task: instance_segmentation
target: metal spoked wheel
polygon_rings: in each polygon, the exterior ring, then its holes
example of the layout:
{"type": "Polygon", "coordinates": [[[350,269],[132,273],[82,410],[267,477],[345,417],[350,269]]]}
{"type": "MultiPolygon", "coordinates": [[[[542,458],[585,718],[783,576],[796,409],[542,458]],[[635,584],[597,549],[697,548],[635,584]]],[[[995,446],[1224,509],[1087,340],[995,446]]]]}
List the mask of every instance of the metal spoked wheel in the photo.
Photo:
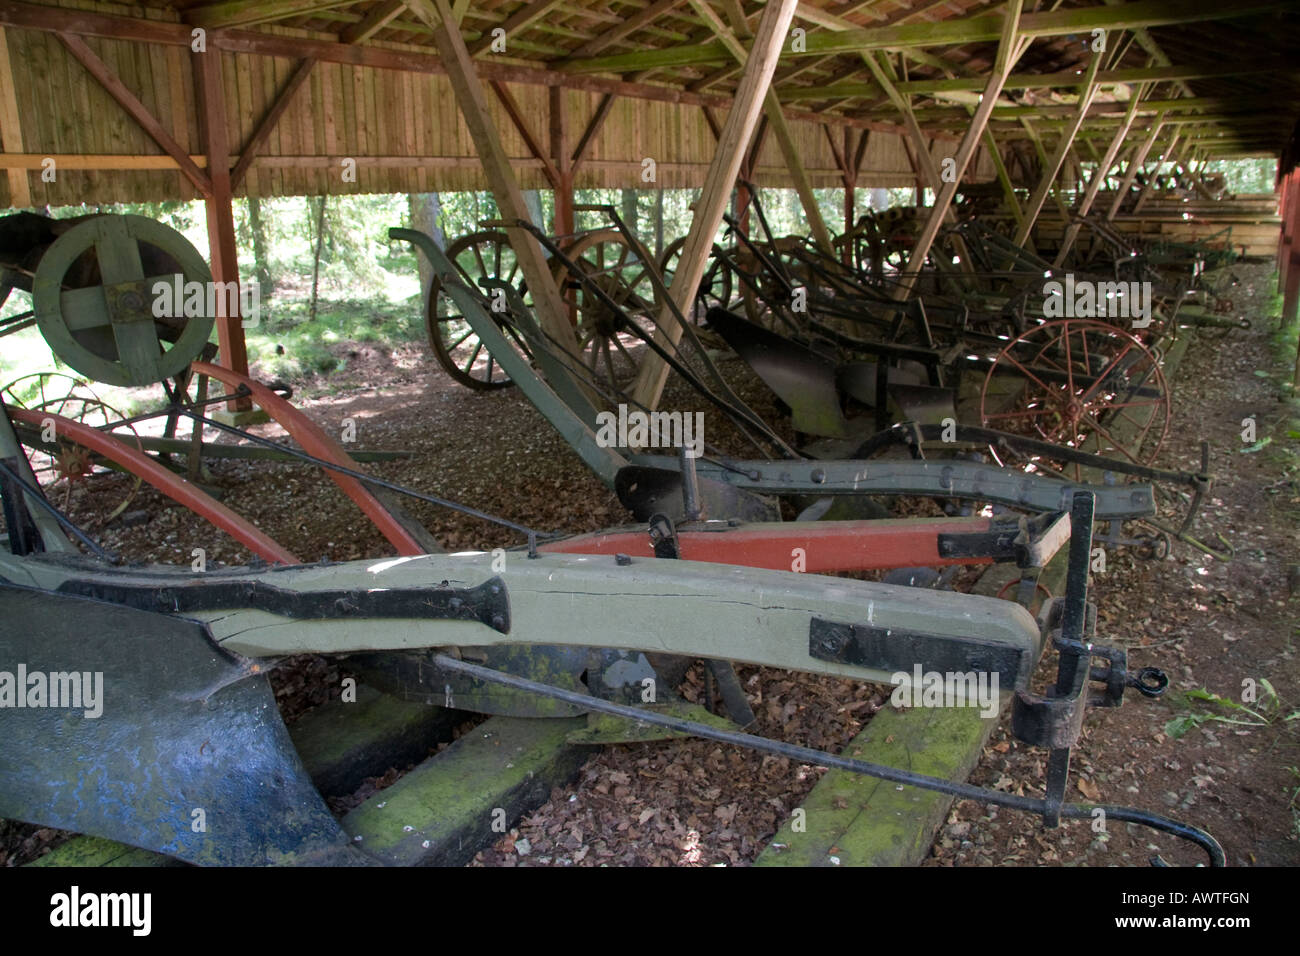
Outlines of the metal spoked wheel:
{"type": "MultiPolygon", "coordinates": [[[[1156,458],[1171,421],[1170,397],[1157,355],[1132,334],[1101,321],[1066,319],[1043,324],[1022,334],[1001,351],[990,368],[981,391],[981,419],[983,426],[1026,436],[1094,454],[1148,464],[1156,458]],[[1025,383],[1017,399],[1008,402],[1006,387],[1017,376],[1025,383]]],[[[1080,480],[1083,466],[1074,463],[1057,469],[1080,480]]]]}
{"type": "Polygon", "coordinates": [[[589,282],[601,290],[618,308],[613,308],[575,277],[564,264],[556,264],[555,275],[561,294],[576,304],[576,336],[581,357],[597,381],[609,387],[623,389],[636,377],[645,347],[630,330],[628,323],[633,321],[644,334],[651,334],[663,303],[650,276],[654,261],[642,245],[631,246],[618,230],[602,230],[584,235],[567,248],[566,255],[589,282]]]}
{"type": "MultiPolygon", "coordinates": [[[[694,299],[694,308],[690,317],[695,324],[701,324],[708,309],[715,306],[725,308],[730,304],[732,291],[732,278],[730,273],[722,264],[716,254],[722,250],[715,244],[712,254],[694,299]]],[[[675,240],[664,249],[659,267],[665,285],[670,288],[686,241],[686,236],[675,240]]]]}
{"type": "MultiPolygon", "coordinates": [[[[77,520],[84,528],[92,529],[108,523],[124,512],[142,485],[141,477],[106,467],[85,447],[65,439],[59,432],[55,421],[51,418],[48,425],[37,430],[17,424],[18,439],[28,450],[27,454],[33,473],[50,501],[67,513],[78,512],[87,515],[77,520]]],[[[0,396],[8,406],[57,415],[97,429],[126,417],[97,396],[85,380],[57,372],[40,372],[21,377],[0,388],[0,396]]],[[[113,430],[114,434],[143,451],[140,438],[132,425],[123,425],[113,430]]]]}
{"type": "MultiPolygon", "coordinates": [[[[435,274],[426,297],[425,322],[431,345],[439,363],[456,381],[473,389],[485,391],[503,388],[514,384],[490,354],[450,297],[444,294],[440,278],[435,274]]],[[[447,257],[455,264],[467,286],[487,296],[503,315],[509,308],[501,289],[484,288],[483,280],[504,282],[524,297],[526,291],[518,260],[504,232],[485,231],[466,235],[453,242],[446,250],[447,257]]],[[[527,355],[527,350],[507,324],[506,334],[527,355]]]]}

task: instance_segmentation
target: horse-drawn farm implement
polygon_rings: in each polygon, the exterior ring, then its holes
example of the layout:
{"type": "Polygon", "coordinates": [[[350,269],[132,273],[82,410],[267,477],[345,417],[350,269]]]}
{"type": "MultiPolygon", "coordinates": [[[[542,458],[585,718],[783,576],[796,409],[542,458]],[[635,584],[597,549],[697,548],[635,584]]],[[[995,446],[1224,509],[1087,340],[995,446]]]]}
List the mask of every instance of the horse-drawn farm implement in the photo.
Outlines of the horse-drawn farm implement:
{"type": "Polygon", "coordinates": [[[1153,548],[1117,529],[1157,512],[1156,484],[1181,485],[1194,495],[1188,522],[1209,481],[1149,465],[1169,412],[1157,343],[1125,332],[1067,326],[1029,342],[1016,306],[983,305],[976,316],[955,291],[933,311],[883,295],[868,275],[801,257],[832,275],[817,297],[811,283],[781,290],[779,267],[764,250],[721,252],[699,307],[686,316],[671,303],[669,284],[644,249],[614,216],[614,227],[562,245],[542,236],[576,319],[571,345],[555,341],[533,319],[506,244],[492,231],[473,235],[443,251],[418,232],[393,231],[427,254],[436,272],[425,314],[440,362],[475,389],[515,383],[619,497],[635,522],[589,535],[565,537],[370,476],[353,456],[277,391],[212,362],[210,313],[164,320],[154,315],[154,282],[175,276],[209,282],[206,266],[179,234],[134,217],[95,216],[62,232],[33,260],[33,316],[53,351],[75,371],[102,382],[159,386],[165,397],[155,409],[121,420],[105,406],[94,417],[65,415],[48,402],[0,404],[0,498],[4,499],[5,551],[0,553],[0,816],[95,834],[195,863],[373,863],[328,811],[280,722],[266,674],[288,656],[308,653],[347,656],[349,666],[408,697],[485,713],[553,717],[603,713],[625,726],[691,735],[1040,815],[1047,826],[1102,814],[1144,825],[1201,845],[1216,865],[1224,852],[1197,828],[1136,808],[1067,803],[1070,757],[1089,706],[1117,707],[1128,689],[1157,697],[1168,684],[1160,670],[1130,668],[1124,648],[1105,644],[1088,596],[1095,521],[1111,523],[1110,539],[1153,548]],[[974,786],[747,734],[752,718],[734,662],[889,684],[916,670],[972,676],[1010,696],[1011,724],[1017,738],[1048,753],[1040,798],[974,786]],[[194,481],[206,448],[202,428],[214,428],[249,446],[320,467],[383,533],[395,554],[342,563],[306,563],[194,481]],[[127,566],[78,526],[33,466],[101,468],[106,461],[150,485],[237,539],[255,558],[246,568],[127,566]],[[630,378],[648,354],[676,371],[711,419],[736,430],[760,457],[734,456],[704,441],[675,455],[650,455],[645,443],[603,433],[615,408],[656,414],[629,401],[630,378]],[[402,497],[455,509],[511,529],[518,547],[498,551],[449,554],[400,505],[402,497]],[[721,342],[745,359],[782,396],[818,391],[820,407],[787,401],[796,423],[768,423],[736,395],[713,357],[721,342]],[[961,378],[977,367],[1001,385],[1010,365],[1041,392],[1010,395],[1001,407],[1034,413],[959,425],[961,378]],[[950,568],[1005,562],[1017,566],[1020,584],[1009,601],[948,590],[950,568]],[[727,717],[687,704],[672,689],[682,659],[707,661],[727,717]],[[289,434],[285,445],[208,415],[211,406],[237,399],[259,407],[289,434]],[[945,502],[942,518],[892,518],[878,500],[908,496],[945,502]],[[1059,553],[1069,563],[1064,595],[1039,599],[1038,574],[1059,553]],[[170,444],[148,443],[128,427],[160,417],[170,444]],[[759,322],[728,310],[743,283],[759,322]],[[847,520],[816,520],[840,499],[854,516],[847,520]],[[892,409],[954,409],[928,422],[892,409]],[[1033,679],[1040,658],[1054,658],[1046,686],[1033,679]],[[792,308],[797,289],[808,289],[809,313],[792,308]],[[187,456],[176,423],[193,422],[187,456]],[[882,581],[831,576],[854,571],[885,575],[882,581]],[[202,807],[211,826],[192,827],[193,810],[202,807]],[[675,320],[681,340],[657,335],[675,320]],[[1022,427],[993,431],[980,426],[1013,421],[1022,427]]]}

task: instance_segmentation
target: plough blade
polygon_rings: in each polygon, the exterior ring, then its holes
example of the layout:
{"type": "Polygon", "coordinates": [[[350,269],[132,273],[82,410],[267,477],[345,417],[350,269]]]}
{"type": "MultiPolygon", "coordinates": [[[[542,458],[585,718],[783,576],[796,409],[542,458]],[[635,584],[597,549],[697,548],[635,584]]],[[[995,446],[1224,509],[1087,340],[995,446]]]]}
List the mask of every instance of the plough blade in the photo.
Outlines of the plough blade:
{"type": "Polygon", "coordinates": [[[217,648],[198,623],[81,598],[1,585],[5,610],[0,641],[0,816],[104,837],[197,864],[218,865],[298,864],[334,865],[366,863],[329,812],[308,777],[279,716],[271,688],[255,663],[217,648]]]}

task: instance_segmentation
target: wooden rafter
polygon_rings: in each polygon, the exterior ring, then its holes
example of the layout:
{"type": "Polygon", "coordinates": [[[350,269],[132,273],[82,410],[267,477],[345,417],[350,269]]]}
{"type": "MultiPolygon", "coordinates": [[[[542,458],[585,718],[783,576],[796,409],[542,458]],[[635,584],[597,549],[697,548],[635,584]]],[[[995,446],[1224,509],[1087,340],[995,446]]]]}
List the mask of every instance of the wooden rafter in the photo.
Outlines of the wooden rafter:
{"type": "MultiPolygon", "coordinates": [[[[1076,214],[1080,218],[1087,216],[1111,167],[1115,161],[1137,114],[1137,107],[1142,95],[1140,90],[1131,99],[1125,120],[1117,130],[1103,157],[1099,160],[1093,177],[1080,201],[1076,214]]],[[[1065,260],[1076,239],[1081,227],[1080,222],[1071,222],[1067,228],[1053,266],[1059,268],[1065,260]]]]}
{"type": "MultiPolygon", "coordinates": [[[[1026,39],[1084,33],[1094,29],[1115,30],[1219,20],[1277,12],[1290,6],[1285,0],[1240,0],[1230,5],[1217,0],[1136,0],[1115,7],[1105,6],[1078,7],[1023,15],[1020,19],[1026,39]]],[[[1001,12],[934,22],[808,34],[803,50],[785,52],[790,57],[848,53],[855,54],[865,50],[937,47],[991,41],[999,38],[1003,18],[1001,12]]],[[[564,61],[563,68],[580,72],[622,72],[652,68],[726,63],[728,52],[724,44],[718,41],[677,46],[604,57],[576,58],[564,61]]]]}
{"type": "Polygon", "coordinates": [[[371,9],[362,20],[346,28],[339,36],[340,42],[347,44],[363,43],[385,28],[406,9],[404,0],[386,0],[371,9]]]}
{"type": "MultiPolygon", "coordinates": [[[[556,8],[566,0],[533,0],[533,2],[526,4],[504,21],[497,29],[503,29],[506,39],[515,34],[523,31],[556,8]]],[[[494,33],[490,32],[468,48],[472,57],[476,57],[490,49],[495,39],[494,33]]]]}
{"type": "Polygon", "coordinates": [[[895,299],[905,299],[909,296],[937,236],[960,183],[1002,89],[1002,85],[1015,63],[1027,48],[1029,41],[1018,37],[1022,0],[1010,0],[1002,9],[997,58],[987,82],[983,95],[955,155],[955,175],[952,182],[944,182],[936,197],[936,201],[910,253],[900,281],[895,290],[895,299]]]}
{"type": "Polygon", "coordinates": [[[1018,246],[1023,247],[1047,197],[1060,171],[1074,140],[1086,117],[1088,109],[1096,92],[1095,76],[1102,58],[1094,54],[1080,88],[1079,97],[1073,122],[1062,135],[1052,156],[1043,171],[1042,177],[1027,203],[1023,219],[1019,225],[1013,241],[1018,246]]]}
{"type": "Polygon", "coordinates": [[[223,0],[215,3],[189,8],[186,12],[186,21],[195,26],[210,29],[234,27],[245,27],[313,14],[339,7],[351,5],[352,0],[223,0]]]}

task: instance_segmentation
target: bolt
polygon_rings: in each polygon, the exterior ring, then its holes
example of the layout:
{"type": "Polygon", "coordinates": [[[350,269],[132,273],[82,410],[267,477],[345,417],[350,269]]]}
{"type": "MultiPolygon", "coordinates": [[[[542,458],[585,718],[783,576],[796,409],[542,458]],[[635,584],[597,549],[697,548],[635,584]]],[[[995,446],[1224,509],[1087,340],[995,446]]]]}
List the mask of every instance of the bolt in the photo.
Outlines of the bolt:
{"type": "Polygon", "coordinates": [[[505,627],[505,620],[503,616],[499,614],[493,616],[492,621],[492,626],[498,630],[504,631],[505,627]]]}
{"type": "Polygon", "coordinates": [[[824,470],[820,468],[816,468],[811,474],[811,480],[815,483],[820,484],[825,482],[826,478],[826,474],[824,470]]]}
{"type": "Polygon", "coordinates": [[[632,560],[630,556],[622,553],[615,554],[616,565],[621,566],[626,566],[631,564],[632,560]]]}

